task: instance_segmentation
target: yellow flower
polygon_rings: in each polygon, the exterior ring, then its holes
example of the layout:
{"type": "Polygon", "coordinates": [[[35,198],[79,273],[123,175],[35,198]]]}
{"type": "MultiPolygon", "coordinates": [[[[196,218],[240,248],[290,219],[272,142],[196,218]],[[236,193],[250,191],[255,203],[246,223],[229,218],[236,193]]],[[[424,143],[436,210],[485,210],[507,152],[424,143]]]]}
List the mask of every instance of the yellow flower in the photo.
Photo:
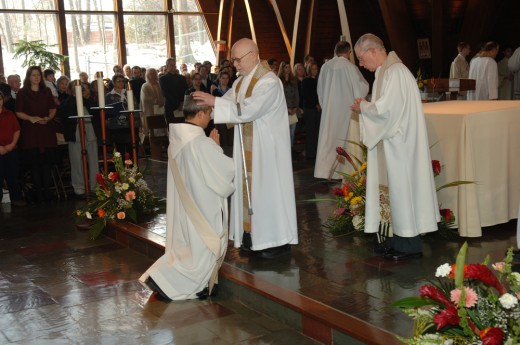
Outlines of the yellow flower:
{"type": "Polygon", "coordinates": [[[367,162],[364,162],[360,168],[361,171],[364,171],[365,170],[367,166],[367,162]]]}
{"type": "Polygon", "coordinates": [[[361,203],[362,199],[362,197],[361,196],[357,196],[353,198],[352,197],[351,203],[352,205],[356,205],[360,203],[361,203]]]}
{"type": "Polygon", "coordinates": [[[350,175],[354,177],[358,175],[358,171],[355,171],[350,175]]]}
{"type": "Polygon", "coordinates": [[[352,198],[354,194],[353,192],[349,192],[348,195],[347,194],[344,198],[345,201],[347,201],[352,198]]]}

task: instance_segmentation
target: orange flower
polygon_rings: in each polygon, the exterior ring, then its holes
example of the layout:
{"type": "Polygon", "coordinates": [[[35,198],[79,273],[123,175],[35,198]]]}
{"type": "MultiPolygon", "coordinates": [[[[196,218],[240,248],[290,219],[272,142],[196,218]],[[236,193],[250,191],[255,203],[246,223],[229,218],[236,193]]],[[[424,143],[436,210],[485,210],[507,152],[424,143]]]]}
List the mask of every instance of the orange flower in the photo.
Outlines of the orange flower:
{"type": "Polygon", "coordinates": [[[105,211],[101,208],[99,209],[98,209],[97,213],[100,218],[103,218],[105,215],[105,211]]]}
{"type": "MultiPolygon", "coordinates": [[[[452,269],[450,273],[449,277],[453,279],[455,278],[455,274],[456,264],[452,264],[452,269]]],[[[464,277],[466,277],[467,270],[467,266],[465,263],[464,268],[464,272],[463,270],[464,274],[464,277]]]]}
{"type": "Polygon", "coordinates": [[[346,183],[344,186],[343,184],[342,190],[343,194],[345,197],[349,195],[348,185],[347,187],[346,183]]]}
{"type": "Polygon", "coordinates": [[[123,211],[117,213],[117,218],[121,220],[125,219],[126,217],[126,216],[125,212],[121,212],[123,211]]]}

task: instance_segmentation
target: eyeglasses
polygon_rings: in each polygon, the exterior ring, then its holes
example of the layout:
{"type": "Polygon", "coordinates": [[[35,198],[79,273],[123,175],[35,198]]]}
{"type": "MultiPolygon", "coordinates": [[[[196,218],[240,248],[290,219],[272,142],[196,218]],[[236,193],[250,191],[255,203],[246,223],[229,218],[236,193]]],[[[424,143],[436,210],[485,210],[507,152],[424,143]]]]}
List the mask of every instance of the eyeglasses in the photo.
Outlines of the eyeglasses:
{"type": "Polygon", "coordinates": [[[251,51],[248,52],[239,58],[231,58],[230,60],[231,64],[232,64],[236,63],[234,62],[241,63],[241,60],[246,56],[251,53],[253,52],[251,51]]]}

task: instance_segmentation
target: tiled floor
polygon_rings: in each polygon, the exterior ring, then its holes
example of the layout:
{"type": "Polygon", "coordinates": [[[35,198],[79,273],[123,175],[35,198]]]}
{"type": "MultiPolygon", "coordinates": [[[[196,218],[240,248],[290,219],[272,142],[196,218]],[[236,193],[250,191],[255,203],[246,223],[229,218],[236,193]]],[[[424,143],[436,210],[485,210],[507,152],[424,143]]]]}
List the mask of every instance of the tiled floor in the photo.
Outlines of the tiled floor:
{"type": "MultiPolygon", "coordinates": [[[[151,264],[150,260],[105,239],[92,242],[72,225],[71,215],[75,201],[51,206],[9,210],[3,204],[0,223],[0,343],[18,342],[25,344],[89,343],[124,344],[313,344],[310,339],[278,323],[225,298],[205,302],[193,301],[167,304],[150,298],[150,294],[136,282],[137,277],[151,264]]],[[[493,261],[503,258],[504,251],[515,243],[516,219],[504,225],[484,229],[483,238],[454,239],[448,240],[436,234],[424,237],[424,258],[400,263],[388,262],[373,254],[371,239],[364,237],[335,237],[320,226],[332,208],[326,203],[308,203],[303,200],[328,196],[328,185],[316,183],[312,176],[312,163],[301,160],[294,162],[295,184],[298,206],[299,245],[293,246],[291,256],[267,262],[250,256],[241,256],[235,248],[229,248],[226,262],[259,278],[306,296],[365,322],[398,335],[410,335],[412,322],[399,311],[388,307],[389,303],[402,297],[416,295],[419,285],[433,276],[437,265],[454,260],[460,246],[466,239],[469,244],[468,262],[481,262],[488,253],[493,261]]],[[[164,195],[165,163],[149,163],[147,179],[159,195],[164,195]]],[[[159,216],[145,225],[159,235],[164,235],[164,215],[159,216]]]]}

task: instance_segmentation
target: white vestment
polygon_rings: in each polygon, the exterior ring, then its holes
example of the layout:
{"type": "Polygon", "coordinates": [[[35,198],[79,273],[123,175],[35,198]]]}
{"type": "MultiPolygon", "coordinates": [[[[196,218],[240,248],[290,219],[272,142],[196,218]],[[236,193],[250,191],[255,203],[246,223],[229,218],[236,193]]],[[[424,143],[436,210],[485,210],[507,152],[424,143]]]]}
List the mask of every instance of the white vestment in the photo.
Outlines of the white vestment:
{"type": "MultiPolygon", "coordinates": [[[[427,132],[420,94],[413,76],[404,64],[397,62],[389,66],[380,82],[381,65],[376,71],[373,93],[377,97],[371,102],[361,102],[360,126],[362,142],[367,146],[367,166],[365,224],[365,232],[372,233],[377,232],[380,223],[379,200],[379,171],[377,153],[377,144],[383,143],[388,182],[393,233],[402,237],[414,237],[420,234],[437,230],[437,223],[440,219],[436,190],[433,177],[427,132]]],[[[397,56],[392,51],[387,58],[397,56]]]]}
{"type": "MultiPolygon", "coordinates": [[[[233,184],[234,172],[233,160],[225,155],[220,147],[211,139],[205,136],[204,130],[200,127],[187,123],[170,125],[170,137],[169,156],[175,160],[187,190],[205,218],[220,239],[220,246],[221,256],[225,253],[227,246],[227,198],[234,190],[233,184]]],[[[166,295],[173,300],[180,300],[197,298],[196,294],[208,286],[208,282],[218,259],[201,238],[184,208],[171,172],[168,166],[167,185],[167,225],[165,254],[161,257],[138,279],[143,283],[150,276],[166,295]]]]}
{"type": "Polygon", "coordinates": [[[450,68],[450,73],[449,78],[462,79],[467,79],[469,74],[469,65],[465,57],[460,54],[458,54],[453,61],[450,68]]]}
{"type": "Polygon", "coordinates": [[[499,79],[498,94],[500,100],[511,100],[513,95],[512,82],[510,78],[511,73],[508,66],[508,62],[509,58],[505,57],[497,63],[498,73],[499,79]]]}
{"type": "MultiPolygon", "coordinates": [[[[222,123],[253,123],[252,165],[251,198],[253,214],[251,218],[251,238],[253,251],[289,244],[298,244],[298,238],[289,128],[287,124],[287,106],[281,81],[273,72],[268,72],[260,78],[254,87],[250,97],[246,97],[246,92],[258,65],[253,71],[235,81],[232,88],[222,97],[216,97],[213,115],[215,124],[222,123]],[[241,116],[236,103],[237,98],[236,91],[237,84],[243,78],[238,94],[241,116]]],[[[234,240],[235,247],[240,247],[243,233],[243,178],[240,140],[238,128],[235,128],[233,153],[236,177],[234,183],[237,192],[233,194],[231,205],[230,238],[234,240]]]]}
{"type": "Polygon", "coordinates": [[[476,79],[476,89],[467,92],[467,100],[487,100],[498,99],[498,70],[496,61],[490,57],[477,57],[472,60],[470,64],[469,75],[469,79],[476,79]]]}
{"type": "Polygon", "coordinates": [[[320,105],[322,110],[314,175],[317,178],[331,178],[338,179],[342,177],[338,174],[331,175],[332,169],[335,171],[348,171],[349,167],[349,163],[345,162],[335,167],[335,163],[337,158],[336,147],[345,147],[351,116],[351,111],[350,107],[354,102],[356,98],[364,98],[368,94],[369,86],[367,82],[357,67],[344,57],[340,56],[336,56],[324,64],[320,72],[318,81],[317,90],[320,105]]]}
{"type": "Polygon", "coordinates": [[[520,47],[516,48],[512,56],[509,58],[508,63],[509,70],[514,74],[513,89],[513,93],[514,99],[520,99],[520,47]]]}

